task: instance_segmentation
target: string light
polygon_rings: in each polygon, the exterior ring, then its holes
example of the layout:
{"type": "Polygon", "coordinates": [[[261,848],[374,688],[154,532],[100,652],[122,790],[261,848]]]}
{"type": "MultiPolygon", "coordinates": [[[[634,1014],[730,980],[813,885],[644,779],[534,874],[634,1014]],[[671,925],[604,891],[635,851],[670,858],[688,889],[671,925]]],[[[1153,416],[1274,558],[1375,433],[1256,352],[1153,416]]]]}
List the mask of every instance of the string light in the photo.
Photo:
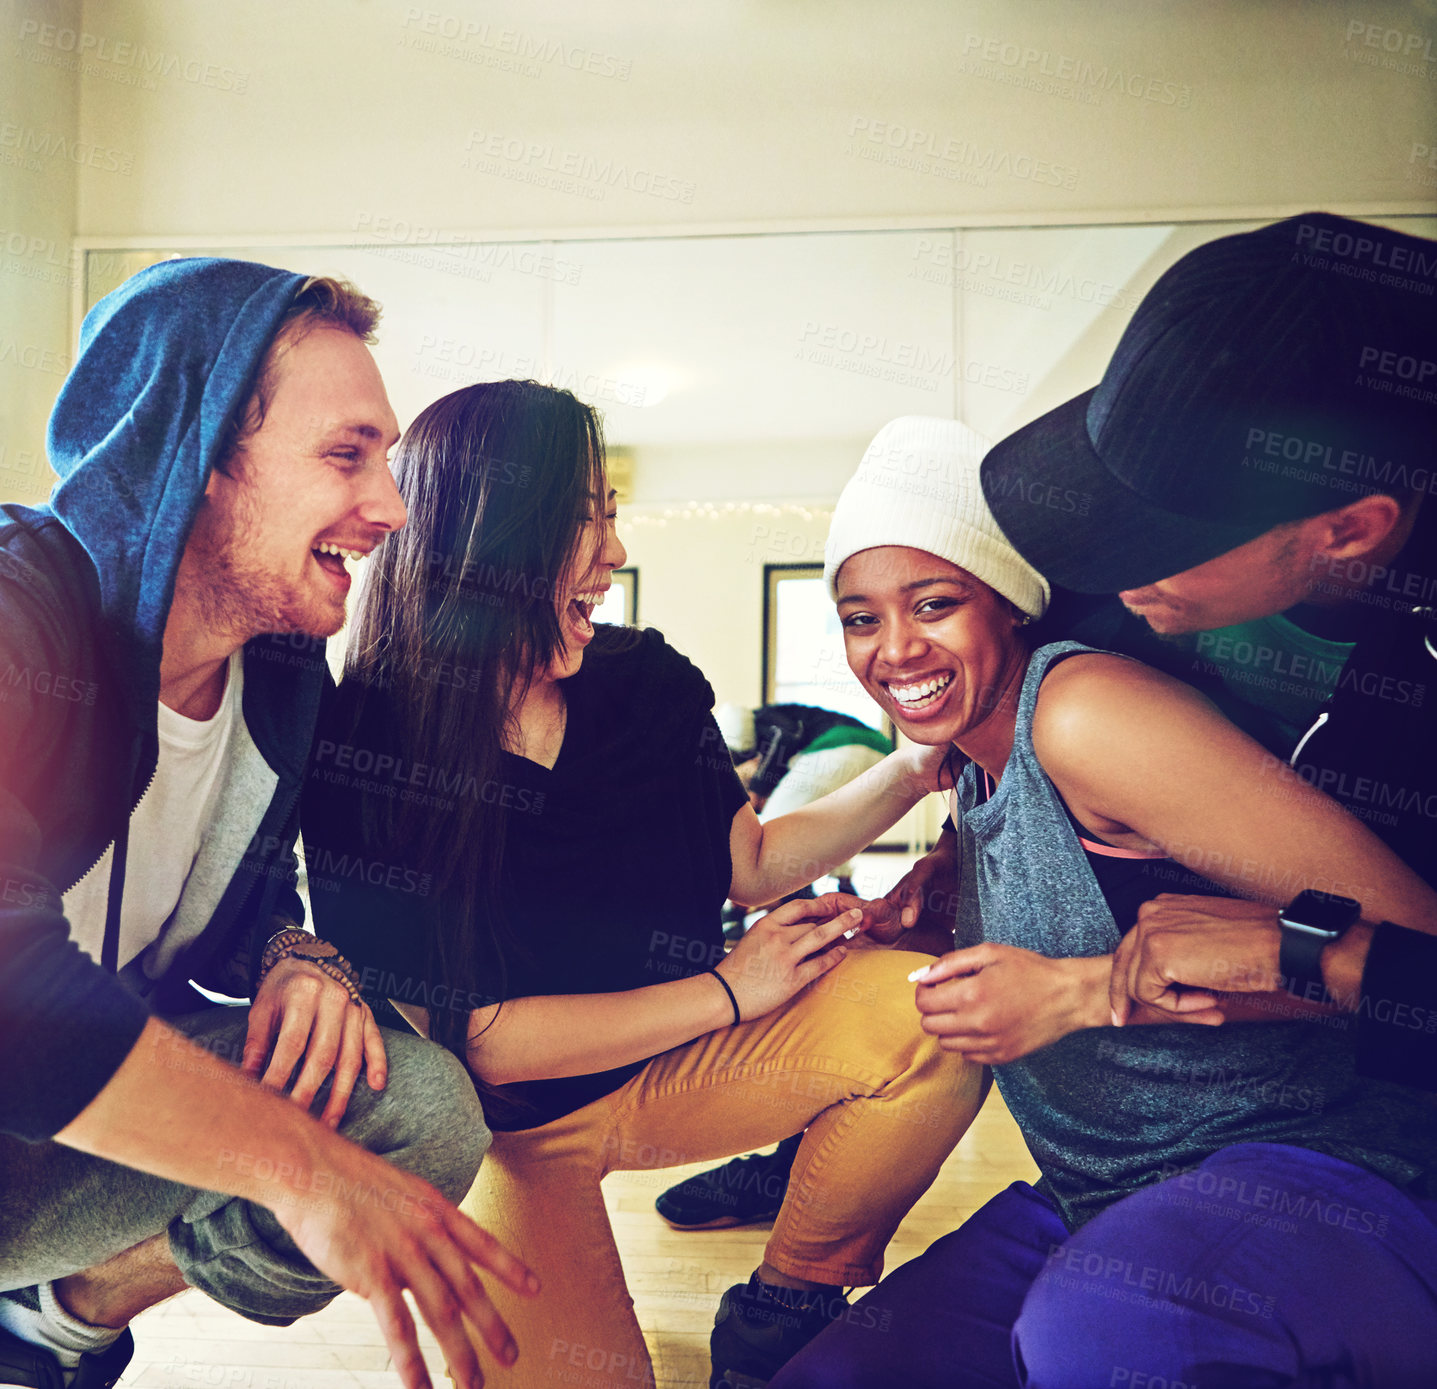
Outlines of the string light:
{"type": "Polygon", "coordinates": [[[792,503],[736,502],[715,503],[708,501],[691,500],[684,503],[660,507],[632,504],[624,510],[623,526],[635,528],[666,526],[670,521],[679,520],[687,521],[700,520],[720,521],[750,517],[795,518],[807,522],[832,520],[833,506],[792,503]]]}

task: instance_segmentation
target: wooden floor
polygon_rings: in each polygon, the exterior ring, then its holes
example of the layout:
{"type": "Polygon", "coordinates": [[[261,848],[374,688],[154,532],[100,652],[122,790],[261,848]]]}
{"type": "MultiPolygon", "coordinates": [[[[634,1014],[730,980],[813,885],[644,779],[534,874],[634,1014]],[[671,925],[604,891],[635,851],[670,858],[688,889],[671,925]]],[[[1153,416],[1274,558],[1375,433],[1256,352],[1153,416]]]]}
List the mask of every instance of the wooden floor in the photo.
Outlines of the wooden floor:
{"type": "MultiPolygon", "coordinates": [[[[138,1351],[121,1385],[162,1389],[330,1389],[400,1385],[377,1327],[364,1302],[345,1293],[330,1308],[287,1329],[262,1328],[228,1313],[197,1293],[188,1293],[142,1315],[133,1325],[138,1351]]],[[[726,1286],[745,1279],[759,1261],[768,1227],[684,1234],[669,1229],[653,1212],[653,1199],[663,1188],[700,1167],[615,1174],[604,1187],[629,1282],[662,1389],[707,1385],[707,1341],[718,1299],[726,1286]]],[[[967,1136],[947,1161],[934,1185],[903,1222],[888,1252],[889,1269],[911,1258],[1013,1180],[1033,1178],[1036,1170],[995,1090],[967,1136]]],[[[444,1384],[442,1358],[426,1330],[424,1341],[436,1384],[444,1384]]]]}

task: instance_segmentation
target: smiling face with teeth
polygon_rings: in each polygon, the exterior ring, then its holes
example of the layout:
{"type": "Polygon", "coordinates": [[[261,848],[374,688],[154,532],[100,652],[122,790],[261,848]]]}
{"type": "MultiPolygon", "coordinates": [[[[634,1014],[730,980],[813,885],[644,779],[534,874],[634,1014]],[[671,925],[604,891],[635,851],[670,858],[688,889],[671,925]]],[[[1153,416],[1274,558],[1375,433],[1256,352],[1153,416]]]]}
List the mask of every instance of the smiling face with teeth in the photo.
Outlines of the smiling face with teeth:
{"type": "Polygon", "coordinates": [[[556,605],[565,644],[538,679],[562,680],[577,672],[582,662],[584,650],[594,636],[592,614],[612,584],[611,571],[626,564],[627,553],[617,534],[617,494],[605,485],[602,491],[590,497],[588,515],[565,573],[565,578],[556,588],[556,605]]]}
{"type": "Polygon", "coordinates": [[[849,666],[868,692],[909,739],[929,746],[952,742],[980,762],[1011,744],[1014,696],[1020,687],[1030,653],[1018,629],[1019,617],[1007,599],[953,563],[909,547],[883,546],[861,551],[847,559],[836,576],[838,608],[849,666]]]}
{"type": "Polygon", "coordinates": [[[176,596],[189,595],[207,627],[241,642],[264,633],[302,633],[319,637],[332,635],[342,627],[351,579],[344,562],[364,558],[407,516],[386,459],[399,428],[367,345],[351,332],[320,326],[284,347],[277,359],[276,381],[261,424],[212,474],[182,560],[176,596]]]}

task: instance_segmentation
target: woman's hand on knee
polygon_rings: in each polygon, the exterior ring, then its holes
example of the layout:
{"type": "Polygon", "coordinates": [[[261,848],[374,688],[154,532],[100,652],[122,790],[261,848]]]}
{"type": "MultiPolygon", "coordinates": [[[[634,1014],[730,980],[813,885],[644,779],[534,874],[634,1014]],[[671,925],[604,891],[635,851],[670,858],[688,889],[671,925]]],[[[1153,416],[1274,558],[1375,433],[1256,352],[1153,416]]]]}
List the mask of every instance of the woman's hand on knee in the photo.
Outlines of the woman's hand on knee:
{"type": "Polygon", "coordinates": [[[743,1022],[762,1016],[782,1005],[817,978],[836,966],[846,954],[845,937],[862,928],[863,909],[847,906],[853,899],[840,894],[829,894],[815,899],[799,899],[784,904],[757,921],[716,969],[734,993],[743,1022]]]}

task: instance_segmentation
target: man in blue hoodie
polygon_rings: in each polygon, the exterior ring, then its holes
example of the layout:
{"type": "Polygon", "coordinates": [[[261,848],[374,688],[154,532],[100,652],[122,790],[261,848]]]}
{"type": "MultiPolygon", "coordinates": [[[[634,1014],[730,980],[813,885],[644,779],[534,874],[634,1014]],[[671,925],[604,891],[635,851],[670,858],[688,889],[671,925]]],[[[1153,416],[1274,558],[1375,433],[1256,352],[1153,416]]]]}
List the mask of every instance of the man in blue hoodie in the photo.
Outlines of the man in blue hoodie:
{"type": "Polygon", "coordinates": [[[0,506],[0,1056],[0,1384],[46,1389],[114,1384],[132,1354],[131,1317],[190,1285],[252,1320],[282,1326],[325,1305],[343,1285],[371,1299],[406,1384],[428,1384],[401,1292],[409,1287],[462,1384],[480,1382],[460,1313],[478,1325],[503,1363],[516,1353],[473,1273],[479,1262],[523,1292],[537,1288],[527,1271],[450,1205],[470,1186],[489,1138],[470,1081],[449,1055],[415,1037],[379,1031],[343,958],[306,932],[294,882],[298,797],[326,672],[323,639],[342,627],[351,561],[368,553],[406,518],[386,460],[398,428],[369,350],[378,308],[350,287],[237,261],[172,260],[140,273],[94,308],[50,422],[50,459],[60,477],[47,507],[0,506]],[[253,1005],[216,1008],[194,985],[253,1005]]]}

